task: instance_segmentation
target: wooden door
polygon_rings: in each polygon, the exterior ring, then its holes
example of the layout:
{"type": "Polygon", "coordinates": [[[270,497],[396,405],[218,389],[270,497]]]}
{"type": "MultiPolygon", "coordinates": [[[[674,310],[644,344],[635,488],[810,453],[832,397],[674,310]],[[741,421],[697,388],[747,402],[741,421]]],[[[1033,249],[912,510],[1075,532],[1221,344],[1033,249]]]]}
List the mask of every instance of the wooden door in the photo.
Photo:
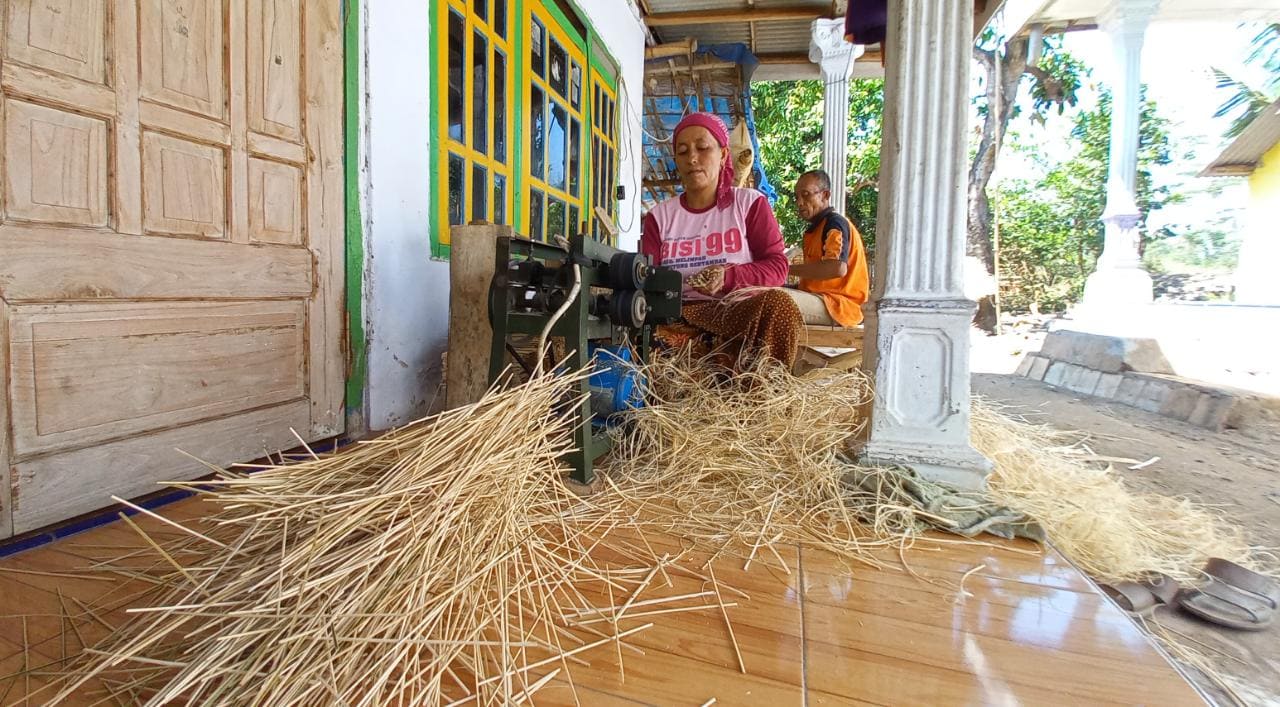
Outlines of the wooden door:
{"type": "Polygon", "coordinates": [[[200,476],[206,471],[176,449],[221,466],[297,445],[291,429],[310,441],[342,430],[342,43],[339,0],[0,0],[3,5],[2,100],[2,219],[0,223],[0,361],[7,405],[0,407],[0,538],[109,505],[111,495],[130,497],[156,490],[159,481],[200,476]]]}

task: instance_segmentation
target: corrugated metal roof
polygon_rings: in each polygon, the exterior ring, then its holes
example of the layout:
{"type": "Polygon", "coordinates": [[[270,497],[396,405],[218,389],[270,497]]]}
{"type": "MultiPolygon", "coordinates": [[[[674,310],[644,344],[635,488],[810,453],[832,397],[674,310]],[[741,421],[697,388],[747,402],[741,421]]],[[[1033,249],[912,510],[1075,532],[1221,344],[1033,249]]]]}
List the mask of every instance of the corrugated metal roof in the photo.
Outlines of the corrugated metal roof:
{"type": "Polygon", "coordinates": [[[1225,148],[1222,153],[1201,172],[1201,176],[1235,176],[1251,173],[1258,165],[1264,154],[1280,143],[1280,99],[1273,103],[1251,122],[1244,132],[1225,148]]]}
{"type": "MultiPolygon", "coordinates": [[[[1259,21],[1272,21],[1280,19],[1280,3],[1275,0],[1162,0],[1156,15],[1155,20],[1177,21],[1192,20],[1220,20],[1227,18],[1234,22],[1259,21]]],[[[1037,12],[1032,13],[1031,21],[1049,24],[1072,21],[1093,21],[1110,4],[1112,0],[1043,0],[1043,7],[1037,12]]]]}
{"type": "MultiPolygon", "coordinates": [[[[654,27],[650,30],[664,43],[694,38],[702,45],[732,43],[742,43],[752,47],[754,54],[808,53],[811,22],[803,20],[756,21],[753,45],[751,23],[743,21],[654,27]]],[[[757,9],[798,8],[812,9],[815,16],[832,16],[833,4],[830,0],[755,0],[754,5],[745,0],[646,0],[648,14],[695,11],[721,10],[728,12],[757,9]]],[[[837,14],[844,8],[836,6],[837,14]]]]}

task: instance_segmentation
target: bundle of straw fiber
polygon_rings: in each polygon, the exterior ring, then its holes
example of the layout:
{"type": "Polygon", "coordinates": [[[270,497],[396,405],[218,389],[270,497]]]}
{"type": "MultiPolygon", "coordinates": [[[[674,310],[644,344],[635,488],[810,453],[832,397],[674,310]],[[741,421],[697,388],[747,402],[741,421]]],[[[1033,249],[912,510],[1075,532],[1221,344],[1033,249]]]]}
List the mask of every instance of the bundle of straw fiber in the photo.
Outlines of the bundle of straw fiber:
{"type": "Polygon", "coordinates": [[[1109,469],[1091,468],[1069,454],[1061,433],[1012,419],[998,412],[990,405],[975,401],[973,408],[972,438],[975,447],[994,462],[995,468],[989,482],[989,495],[997,502],[1023,512],[1040,523],[1054,546],[1098,581],[1109,582],[1138,578],[1157,571],[1181,581],[1195,581],[1208,557],[1220,557],[1248,565],[1255,564],[1255,552],[1245,540],[1242,530],[1207,508],[1185,499],[1133,492],[1109,469]]]}
{"type": "MultiPolygon", "coordinates": [[[[332,455],[263,469],[250,475],[223,472],[201,492],[219,509],[206,525],[186,530],[183,542],[153,545],[166,562],[161,598],[82,657],[59,682],[56,702],[100,683],[113,697],[156,704],[172,702],[235,705],[519,703],[557,676],[581,652],[620,641],[651,623],[619,632],[616,621],[583,625],[569,619],[591,605],[584,592],[634,598],[663,563],[635,553],[610,565],[595,561],[590,551],[607,533],[605,516],[583,504],[560,484],[557,458],[569,445],[565,421],[552,413],[567,396],[573,376],[546,377],[332,455]]],[[[612,617],[616,609],[591,610],[593,616],[612,617]]]]}
{"type": "Polygon", "coordinates": [[[659,358],[645,368],[651,403],[628,413],[628,424],[617,433],[614,455],[607,465],[607,492],[597,503],[617,505],[624,514],[718,552],[745,556],[747,568],[757,557],[790,571],[773,547],[780,542],[806,542],[855,560],[876,564],[873,549],[910,542],[918,526],[920,510],[891,504],[846,482],[849,473],[878,474],[889,470],[856,467],[840,454],[864,423],[862,410],[872,394],[867,378],[859,372],[817,370],[798,378],[767,358],[735,375],[704,360],[695,363],[686,354],[659,358]]]}

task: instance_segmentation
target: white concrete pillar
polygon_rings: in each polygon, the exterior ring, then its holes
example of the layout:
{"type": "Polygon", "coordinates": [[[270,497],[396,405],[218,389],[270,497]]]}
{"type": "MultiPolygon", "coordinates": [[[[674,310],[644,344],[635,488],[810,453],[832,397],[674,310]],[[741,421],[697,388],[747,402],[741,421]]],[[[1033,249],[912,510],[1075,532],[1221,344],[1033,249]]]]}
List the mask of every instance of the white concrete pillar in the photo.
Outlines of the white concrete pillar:
{"type": "Polygon", "coordinates": [[[1141,56],[1146,28],[1159,8],[1160,0],[1114,0],[1098,18],[1100,27],[1110,38],[1114,56],[1114,72],[1111,80],[1112,98],[1112,114],[1106,206],[1102,217],[1105,227],[1104,247],[1095,272],[1087,279],[1084,296],[1085,309],[1095,314],[1108,313],[1121,316],[1134,306],[1152,302],[1152,279],[1143,267],[1139,256],[1140,216],[1136,200],[1136,178],[1141,102],[1141,56]]]}
{"type": "Polygon", "coordinates": [[[927,477],[967,488],[982,488],[991,463],[970,446],[969,328],[976,304],[964,296],[967,128],[973,17],[973,3],[930,0],[889,0],[884,137],[882,146],[876,258],[872,303],[868,305],[867,336],[874,344],[864,363],[874,373],[876,393],[872,411],[870,435],[862,456],[873,462],[906,464],[927,477]]]}
{"type": "Polygon", "coordinates": [[[824,115],[823,136],[824,144],[822,168],[830,176],[832,185],[832,206],[839,213],[844,214],[848,147],[848,83],[856,60],[865,50],[864,46],[851,44],[844,39],[844,23],[842,19],[817,19],[811,24],[810,60],[818,64],[824,84],[824,115]]]}

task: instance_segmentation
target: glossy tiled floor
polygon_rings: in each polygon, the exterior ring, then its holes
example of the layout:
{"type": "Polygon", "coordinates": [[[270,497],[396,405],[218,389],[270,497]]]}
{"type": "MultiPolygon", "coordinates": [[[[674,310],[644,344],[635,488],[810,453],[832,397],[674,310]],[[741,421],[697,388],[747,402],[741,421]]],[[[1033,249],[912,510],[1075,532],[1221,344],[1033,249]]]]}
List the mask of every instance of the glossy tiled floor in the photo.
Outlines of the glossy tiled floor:
{"type": "MultiPolygon", "coordinates": [[[[740,561],[721,560],[714,566],[720,583],[750,597],[725,595],[738,604],[728,610],[747,674],[742,674],[722,616],[703,611],[645,618],[655,625],[631,636],[620,675],[615,649],[584,653],[591,665],[573,667],[573,685],[560,679],[534,695],[536,705],[574,704],[574,693],[583,705],[717,705],[1196,704],[1201,699],[1132,623],[1057,553],[1040,554],[1027,545],[938,544],[909,552],[911,572],[847,566],[825,552],[789,547],[779,551],[787,570],[776,561],[743,571],[740,561]]],[[[0,676],[58,660],[66,644],[79,642],[61,618],[80,601],[98,600],[109,591],[117,604],[76,629],[90,642],[121,620],[137,586],[71,573],[90,561],[141,545],[134,532],[116,523],[0,561],[0,676]]],[[[12,704],[44,684],[39,676],[0,679],[0,704],[12,704]]],[[[704,590],[703,582],[673,574],[670,595],[704,590]]],[[[198,517],[200,503],[188,500],[165,509],[174,518],[198,517]]],[[[673,538],[649,537],[655,549],[679,547],[673,538]]]]}

